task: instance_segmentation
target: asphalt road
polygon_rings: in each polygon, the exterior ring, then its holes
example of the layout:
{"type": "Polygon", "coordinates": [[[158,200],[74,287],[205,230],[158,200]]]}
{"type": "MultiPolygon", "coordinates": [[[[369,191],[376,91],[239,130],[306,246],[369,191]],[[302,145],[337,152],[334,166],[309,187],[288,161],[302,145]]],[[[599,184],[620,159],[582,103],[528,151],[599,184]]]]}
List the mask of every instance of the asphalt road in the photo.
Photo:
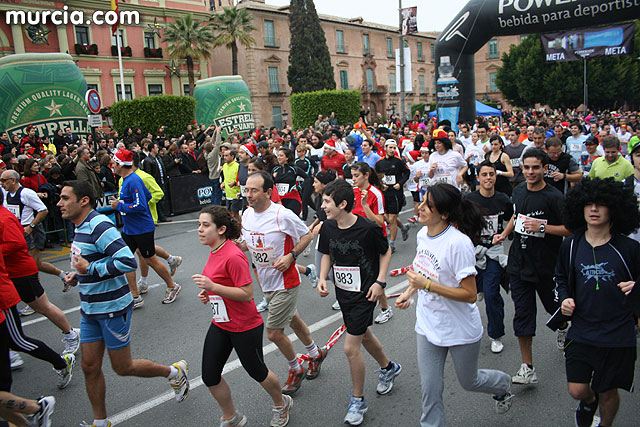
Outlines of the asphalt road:
{"type": "MultiPolygon", "coordinates": [[[[174,222],[160,225],[155,233],[157,243],[184,260],[174,278],[184,289],[174,304],[161,305],[165,286],[154,272],[150,273],[149,284],[156,284],[145,297],[145,306],[133,313],[131,350],[134,358],[147,358],[166,365],[184,358],[189,362],[191,390],[188,400],[179,404],[173,400],[173,393],[164,378],[117,377],[106,358],[103,366],[107,387],[107,404],[109,416],[115,425],[142,427],[218,425],[221,411],[200,378],[203,341],[211,320],[210,308],[196,300],[197,289],[191,278],[192,274],[201,272],[207,257],[207,248],[200,245],[196,232],[196,213],[173,217],[174,222]]],[[[511,411],[503,415],[495,414],[492,396],[464,391],[458,383],[450,357],[445,367],[444,401],[448,426],[573,426],[573,414],[576,404],[567,392],[562,351],[557,351],[554,333],[544,327],[547,313],[538,313],[538,334],[534,341],[534,361],[540,383],[535,386],[512,386],[515,398],[511,411]]],[[[386,324],[373,326],[373,331],[381,341],[388,356],[404,366],[390,395],[378,396],[375,391],[377,380],[375,360],[365,354],[367,369],[365,395],[369,408],[365,418],[365,426],[418,426],[421,412],[420,397],[420,380],[416,364],[415,307],[404,311],[394,310],[395,316],[386,324]]],[[[294,396],[294,407],[291,412],[290,426],[342,426],[351,391],[351,379],[341,339],[332,349],[317,379],[306,382],[294,396]]],[[[53,426],[78,426],[81,421],[92,421],[91,407],[85,391],[79,356],[72,382],[64,391],[56,388],[57,377],[48,364],[23,354],[24,369],[14,372],[13,392],[23,396],[55,395],[57,401],[53,426]]],[[[250,425],[269,425],[271,402],[266,392],[245,373],[233,352],[226,368],[225,378],[232,390],[236,407],[248,416],[250,425]]],[[[304,277],[298,303],[299,312],[311,329],[316,342],[323,344],[342,323],[341,314],[331,309],[333,297],[320,298],[304,277]]],[[[505,296],[505,350],[500,354],[492,354],[485,333],[478,367],[504,370],[513,376],[521,364],[520,353],[512,330],[513,306],[509,296],[505,296]]],[[[79,299],[76,290],[63,294],[59,278],[41,274],[41,279],[51,301],[67,312],[67,316],[74,328],[80,325],[79,299]]],[[[45,341],[57,351],[62,351],[61,334],[50,322],[37,314],[23,319],[25,334],[45,341]]],[[[639,426],[640,403],[636,394],[621,392],[622,402],[615,426],[639,426]]],[[[415,236],[419,226],[412,226],[409,241],[397,241],[398,250],[392,259],[392,269],[410,264],[415,252],[415,236]]],[[[286,379],[287,367],[285,359],[264,335],[265,361],[283,383],[286,379]]],[[[388,278],[388,293],[406,286],[405,277],[388,278]]],[[[52,262],[60,268],[69,269],[68,258],[62,257],[52,262]]],[[[313,254],[298,259],[300,263],[312,263],[313,254]]],[[[300,352],[304,349],[299,341],[294,341],[295,349],[300,352]]],[[[483,302],[478,302],[479,307],[486,326],[483,302]]],[[[640,364],[636,364],[636,377],[640,378],[640,364]]],[[[261,299],[260,290],[256,289],[256,299],[261,299]]]]}

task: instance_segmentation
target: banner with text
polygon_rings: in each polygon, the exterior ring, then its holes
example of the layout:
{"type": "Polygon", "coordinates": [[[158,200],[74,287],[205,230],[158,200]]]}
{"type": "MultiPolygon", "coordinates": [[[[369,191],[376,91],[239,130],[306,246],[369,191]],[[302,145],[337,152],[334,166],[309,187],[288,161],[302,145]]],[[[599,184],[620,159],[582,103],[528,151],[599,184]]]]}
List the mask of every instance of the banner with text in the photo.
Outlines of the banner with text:
{"type": "Polygon", "coordinates": [[[543,34],[541,38],[546,62],[562,62],[580,60],[585,58],[627,55],[633,52],[633,44],[635,28],[635,23],[628,23],[614,26],[586,29],[555,33],[543,34]]]}

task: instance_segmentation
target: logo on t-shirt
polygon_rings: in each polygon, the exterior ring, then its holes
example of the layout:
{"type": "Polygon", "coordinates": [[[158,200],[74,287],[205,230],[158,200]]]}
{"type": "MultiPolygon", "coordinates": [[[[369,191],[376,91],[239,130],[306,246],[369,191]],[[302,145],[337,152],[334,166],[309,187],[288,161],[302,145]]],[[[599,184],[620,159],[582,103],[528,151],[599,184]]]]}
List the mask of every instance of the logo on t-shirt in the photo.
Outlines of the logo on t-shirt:
{"type": "Polygon", "coordinates": [[[591,265],[585,265],[581,263],[581,269],[580,274],[585,278],[585,282],[594,278],[597,282],[600,278],[601,279],[606,282],[608,282],[612,280],[614,276],[614,271],[607,271],[604,267],[608,265],[608,262],[604,262],[595,264],[591,265]]]}

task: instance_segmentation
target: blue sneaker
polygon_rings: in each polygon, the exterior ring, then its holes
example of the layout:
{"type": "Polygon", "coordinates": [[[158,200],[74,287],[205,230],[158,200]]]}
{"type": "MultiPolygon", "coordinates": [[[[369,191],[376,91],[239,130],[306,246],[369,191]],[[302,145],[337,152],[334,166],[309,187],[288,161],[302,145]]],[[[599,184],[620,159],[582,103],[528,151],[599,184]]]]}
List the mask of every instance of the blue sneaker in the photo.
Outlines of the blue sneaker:
{"type": "Polygon", "coordinates": [[[352,396],[350,402],[347,413],[344,419],[344,423],[350,425],[360,425],[364,420],[364,416],[368,409],[364,397],[358,398],[352,396]]]}
{"type": "Polygon", "coordinates": [[[308,277],[311,283],[313,288],[316,288],[318,283],[318,278],[315,265],[314,264],[310,264],[306,266],[310,271],[310,272],[307,277],[308,277]]]}
{"type": "Polygon", "coordinates": [[[387,394],[392,390],[394,383],[395,377],[399,375],[402,370],[402,366],[395,362],[391,361],[392,367],[388,369],[382,369],[374,371],[379,374],[379,381],[376,390],[378,394],[383,395],[387,394]]]}

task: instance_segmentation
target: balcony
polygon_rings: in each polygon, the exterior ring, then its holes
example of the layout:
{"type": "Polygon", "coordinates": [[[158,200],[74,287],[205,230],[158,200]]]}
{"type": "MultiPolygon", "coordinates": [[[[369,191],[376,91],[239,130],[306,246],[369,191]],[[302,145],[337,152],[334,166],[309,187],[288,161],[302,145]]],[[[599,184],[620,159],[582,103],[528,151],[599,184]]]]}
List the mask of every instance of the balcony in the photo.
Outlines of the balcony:
{"type": "Polygon", "coordinates": [[[374,56],[373,51],[371,48],[363,48],[363,56],[374,56]]]}
{"type": "Polygon", "coordinates": [[[281,45],[280,40],[279,38],[271,37],[266,37],[264,43],[264,47],[267,48],[274,48],[278,49],[281,45]]]}
{"type": "Polygon", "coordinates": [[[92,45],[84,44],[75,44],[74,46],[76,54],[81,55],[79,54],[86,55],[98,55],[98,48],[96,44],[90,44],[92,45]]]}
{"type": "Polygon", "coordinates": [[[348,52],[348,46],[343,44],[344,45],[337,45],[336,48],[336,53],[339,54],[347,54],[348,52]]]}
{"type": "MultiPolygon", "coordinates": [[[[121,47],[121,55],[123,56],[132,57],[132,51],[130,46],[124,46],[126,47],[121,47]]],[[[111,48],[111,52],[112,56],[118,56],[117,46],[112,45],[111,48]]]]}
{"type": "Polygon", "coordinates": [[[162,48],[151,48],[145,47],[144,50],[144,56],[147,58],[162,58],[163,56],[162,48]]]}
{"type": "Polygon", "coordinates": [[[269,96],[283,96],[286,94],[286,90],[285,85],[281,84],[276,84],[270,83],[269,86],[268,92],[269,96]]]}
{"type": "Polygon", "coordinates": [[[360,89],[362,93],[378,94],[382,94],[387,93],[387,87],[388,86],[382,85],[373,86],[363,85],[360,89]]]}

